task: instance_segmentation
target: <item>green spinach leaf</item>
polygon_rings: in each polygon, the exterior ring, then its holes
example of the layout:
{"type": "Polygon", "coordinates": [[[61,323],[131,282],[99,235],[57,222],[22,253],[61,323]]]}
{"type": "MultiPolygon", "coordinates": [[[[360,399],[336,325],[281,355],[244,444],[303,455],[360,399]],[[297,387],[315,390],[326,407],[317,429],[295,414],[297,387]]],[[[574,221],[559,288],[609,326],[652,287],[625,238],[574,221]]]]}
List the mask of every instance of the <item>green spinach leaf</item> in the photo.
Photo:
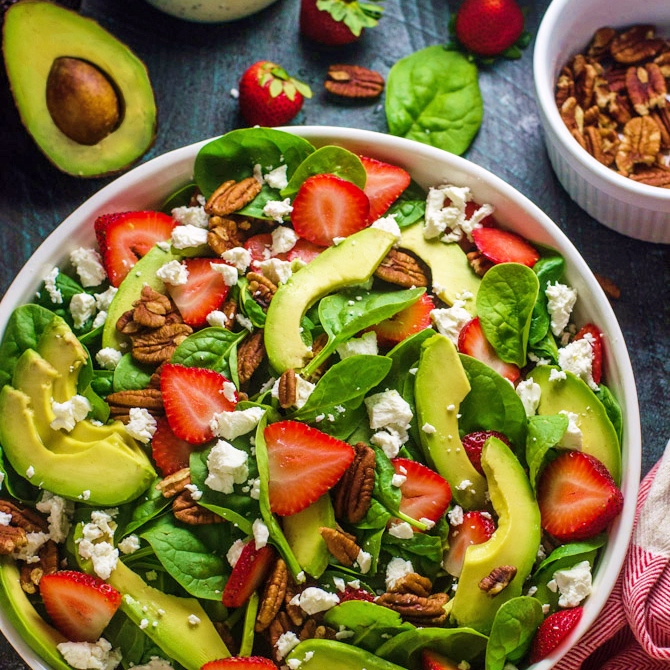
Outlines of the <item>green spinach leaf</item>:
{"type": "Polygon", "coordinates": [[[386,91],[386,117],[390,133],[434,146],[459,155],[465,152],[479,130],[483,116],[483,103],[479,87],[477,66],[459,52],[448,51],[438,44],[416,52],[396,62],[389,72],[386,91]]]}
{"type": "Polygon", "coordinates": [[[485,670],[503,670],[508,659],[512,664],[518,662],[527,652],[537,629],[544,617],[540,602],[533,597],[521,596],[509,600],[502,605],[495,615],[486,650],[485,663],[485,670]]]}
{"type": "Polygon", "coordinates": [[[212,369],[228,377],[230,373],[228,359],[233,348],[237,346],[244,338],[248,334],[246,330],[239,332],[233,332],[223,328],[211,327],[200,330],[186,338],[177,348],[170,362],[192,367],[200,367],[212,369]]]}
{"type": "Polygon", "coordinates": [[[114,391],[131,390],[137,390],[146,388],[149,384],[154,368],[137,363],[130,353],[127,353],[122,356],[114,371],[113,380],[114,391]]]}
{"type": "Polygon", "coordinates": [[[547,307],[547,297],[545,291],[549,282],[557,282],[562,278],[565,267],[565,261],[561,256],[556,255],[547,257],[540,258],[532,268],[538,278],[539,284],[539,289],[533,311],[529,334],[529,344],[533,345],[538,343],[546,336],[549,331],[551,319],[547,307]]]}
{"type": "Polygon", "coordinates": [[[529,479],[535,491],[537,477],[544,463],[548,453],[562,438],[568,426],[568,415],[558,414],[556,415],[537,415],[530,418],[528,422],[528,429],[526,445],[526,459],[529,469],[529,479]]]}
{"type": "Polygon", "coordinates": [[[596,395],[603,405],[608,417],[612,423],[617,434],[620,444],[622,443],[623,433],[623,416],[621,407],[616,398],[605,384],[600,384],[596,395]]]}
{"type": "Polygon", "coordinates": [[[409,186],[391,206],[384,216],[394,215],[396,222],[401,229],[409,226],[418,221],[423,219],[425,215],[426,199],[426,191],[415,182],[411,181],[409,186]]]}

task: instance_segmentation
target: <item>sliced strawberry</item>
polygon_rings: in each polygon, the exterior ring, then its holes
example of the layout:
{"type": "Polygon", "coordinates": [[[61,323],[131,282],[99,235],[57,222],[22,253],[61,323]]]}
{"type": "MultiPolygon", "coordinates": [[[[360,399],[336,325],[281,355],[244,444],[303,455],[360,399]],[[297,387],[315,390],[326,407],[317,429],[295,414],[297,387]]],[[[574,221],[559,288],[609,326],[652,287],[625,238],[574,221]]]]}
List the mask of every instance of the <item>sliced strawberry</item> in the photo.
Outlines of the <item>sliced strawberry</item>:
{"type": "Polygon", "coordinates": [[[248,657],[231,657],[208,662],[201,666],[200,670],[261,670],[265,668],[276,670],[276,666],[269,658],[254,656],[248,657]]]}
{"type": "Polygon", "coordinates": [[[158,242],[170,240],[173,228],[178,224],[173,218],[160,212],[150,211],[133,211],[99,216],[95,221],[94,228],[106,271],[113,286],[118,287],[135,263],[149,251],[158,242]]]}
{"type": "Polygon", "coordinates": [[[596,458],[583,452],[575,451],[564,451],[543,469],[538,482],[538,503],[541,515],[541,525],[549,533],[562,542],[567,542],[591,538],[604,530],[607,526],[621,511],[623,504],[623,496],[605,466],[596,458]]]}
{"type": "Polygon", "coordinates": [[[253,539],[244,546],[236,563],[224,587],[222,601],[226,607],[235,608],[242,606],[259,586],[264,583],[275,559],[276,554],[274,548],[268,544],[257,550],[253,539]]]}
{"type": "Polygon", "coordinates": [[[592,360],[592,376],[595,383],[599,385],[602,378],[603,358],[603,348],[602,333],[598,327],[592,323],[588,323],[579,330],[575,336],[574,340],[588,338],[593,353],[592,360]]]}
{"type": "Polygon", "coordinates": [[[448,537],[449,549],[443,565],[448,573],[456,577],[460,576],[467,548],[472,545],[485,543],[492,536],[495,530],[495,525],[489,515],[480,511],[469,511],[464,513],[461,525],[451,525],[448,537]]]}
{"type": "Polygon", "coordinates": [[[447,481],[437,473],[421,463],[405,458],[395,458],[391,461],[397,474],[406,477],[405,481],[400,485],[401,499],[399,508],[402,513],[416,520],[426,519],[435,522],[441,518],[446,511],[451,501],[451,489],[447,481]]]}
{"type": "Polygon", "coordinates": [[[530,664],[536,663],[545,658],[558,647],[579,622],[583,612],[583,607],[574,607],[561,610],[549,615],[540,625],[533,640],[530,653],[530,664]]]}
{"type": "Polygon", "coordinates": [[[539,260],[540,256],[536,249],[522,237],[514,233],[497,228],[487,227],[474,229],[472,233],[474,242],[481,253],[494,264],[509,262],[519,263],[531,267],[539,260]]]}
{"type": "Polygon", "coordinates": [[[486,338],[482,329],[479,318],[476,317],[464,325],[459,334],[458,343],[458,351],[481,361],[510,381],[514,384],[519,378],[521,373],[519,367],[514,364],[503,361],[498,355],[486,338]]]}
{"type": "Polygon", "coordinates": [[[432,326],[430,314],[435,306],[430,296],[423,294],[420,299],[391,317],[382,321],[370,328],[376,332],[379,344],[383,346],[393,346],[411,335],[432,326]]]}
{"type": "MultiPolygon", "coordinates": [[[[481,206],[480,204],[472,200],[465,203],[465,217],[468,221],[476,212],[481,206]]],[[[480,222],[482,226],[487,227],[495,227],[497,224],[494,215],[490,214],[482,218],[480,222]]]]}
{"type": "Polygon", "coordinates": [[[44,575],[40,581],[39,588],[44,606],[54,625],[68,640],[76,642],[96,642],[121,604],[122,596],[116,589],[97,577],[72,570],[65,570],[44,575]]]}
{"type": "Polygon", "coordinates": [[[368,602],[374,602],[376,595],[367,590],[362,588],[355,588],[349,585],[347,585],[344,590],[338,594],[340,603],[352,600],[360,600],[368,602]]]}
{"type": "Polygon", "coordinates": [[[300,237],[320,246],[332,246],[336,238],[346,237],[364,228],[370,223],[368,219],[370,204],[366,193],[353,183],[331,174],[318,174],[310,177],[302,184],[293,202],[292,222],[296,232],[300,237]]]}
{"type": "Polygon", "coordinates": [[[163,476],[167,476],[183,468],[188,467],[190,455],[196,448],[194,445],[176,436],[170,427],[168,421],[165,417],[160,417],[157,421],[157,427],[151,442],[152,457],[163,476]]]}
{"type": "Polygon", "coordinates": [[[354,450],[350,445],[305,424],[293,421],[282,421],[268,425],[265,429],[264,434],[267,446],[269,465],[269,497],[271,510],[278,515],[285,516],[294,514],[304,509],[314,502],[336,484],[354,459],[354,450]]]}
{"type": "Polygon", "coordinates": [[[463,446],[472,464],[479,473],[483,474],[483,470],[481,464],[481,455],[482,449],[487,439],[492,436],[499,439],[509,446],[509,441],[507,437],[501,433],[496,431],[475,431],[464,436],[461,440],[463,446]]]}
{"type": "Polygon", "coordinates": [[[308,263],[321,253],[326,247],[316,245],[304,239],[298,239],[293,248],[286,253],[286,261],[300,260],[307,264],[308,263]]]}
{"type": "Polygon", "coordinates": [[[251,256],[252,264],[256,265],[272,257],[272,249],[273,239],[271,233],[260,233],[247,238],[244,243],[244,248],[248,250],[251,256]]]}
{"type": "Polygon", "coordinates": [[[166,416],[170,427],[176,436],[192,444],[202,444],[214,438],[210,423],[216,413],[235,410],[236,401],[227,400],[223,385],[228,381],[225,376],[213,370],[167,363],[162,366],[160,385],[166,416]]]}
{"type": "Polygon", "coordinates": [[[435,651],[430,649],[424,649],[421,654],[421,670],[458,670],[462,665],[456,663],[450,659],[435,651]]]}
{"type": "Polygon", "coordinates": [[[227,297],[229,290],[221,274],[212,268],[212,264],[225,264],[224,260],[205,258],[190,258],[183,261],[188,271],[188,278],[186,284],[176,285],[167,285],[168,292],[175,303],[185,323],[195,328],[204,327],[207,323],[207,315],[212,311],[218,309],[227,297]]]}
{"type": "Polygon", "coordinates": [[[364,190],[370,201],[370,212],[368,218],[372,223],[381,217],[409,185],[411,180],[409,173],[399,166],[392,165],[364,156],[359,156],[366,171],[367,178],[364,190]]]}

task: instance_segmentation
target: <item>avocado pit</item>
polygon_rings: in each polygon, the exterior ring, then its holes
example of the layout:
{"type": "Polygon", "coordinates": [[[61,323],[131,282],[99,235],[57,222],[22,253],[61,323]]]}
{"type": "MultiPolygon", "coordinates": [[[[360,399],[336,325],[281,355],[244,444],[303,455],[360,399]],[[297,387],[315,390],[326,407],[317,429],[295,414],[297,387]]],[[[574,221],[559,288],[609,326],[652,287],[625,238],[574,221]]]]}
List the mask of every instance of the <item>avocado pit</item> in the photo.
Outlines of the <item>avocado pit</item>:
{"type": "Polygon", "coordinates": [[[59,57],[54,60],[46,81],[46,102],[49,113],[54,123],[62,133],[75,142],[89,146],[97,144],[117,128],[122,120],[122,102],[115,87],[106,74],[92,64],[82,59],[67,57],[59,57]]]}

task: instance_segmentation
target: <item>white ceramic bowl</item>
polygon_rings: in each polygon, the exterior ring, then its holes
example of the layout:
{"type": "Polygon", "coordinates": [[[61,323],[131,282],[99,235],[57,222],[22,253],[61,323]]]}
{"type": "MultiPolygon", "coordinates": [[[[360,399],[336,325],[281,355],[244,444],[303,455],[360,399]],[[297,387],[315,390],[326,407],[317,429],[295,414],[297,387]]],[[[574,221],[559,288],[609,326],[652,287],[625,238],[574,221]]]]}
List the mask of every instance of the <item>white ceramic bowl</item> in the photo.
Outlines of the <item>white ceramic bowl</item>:
{"type": "MultiPolygon", "coordinates": [[[[356,152],[400,165],[409,171],[417,182],[424,187],[448,181],[457,185],[469,185],[477,202],[494,204],[498,222],[535,242],[553,247],[565,257],[567,281],[578,290],[579,297],[575,317],[580,324],[591,320],[600,326],[607,338],[605,367],[608,385],[621,404],[624,424],[622,489],[625,500],[623,512],[612,527],[611,536],[594,576],[593,594],[588,599],[579,625],[563,646],[548,658],[534,666],[534,670],[546,670],[552,667],[565,652],[591,625],[610,594],[622,565],[632,530],[640,474],[641,446],[639,411],[633,373],[623,336],[609,302],[586,263],[564,233],[534,204],[498,177],[462,158],[420,143],[371,131],[329,127],[291,127],[285,129],[302,136],[317,146],[337,144],[356,152]]],[[[132,170],[105,187],[76,210],[44,241],[19,274],[0,303],[0,332],[4,331],[8,319],[14,308],[31,300],[45,273],[68,257],[71,250],[79,246],[96,244],[92,222],[102,213],[159,207],[165,197],[190,180],[195,156],[204,142],[166,153],[132,170]]],[[[0,610],[0,629],[34,670],[50,670],[17,634],[4,613],[0,610]]]]}
{"type": "Polygon", "coordinates": [[[227,22],[237,20],[258,12],[277,0],[146,0],[152,5],[162,11],[178,18],[201,23],[227,22]]]}
{"type": "Polygon", "coordinates": [[[558,178],[573,200],[599,222],[627,236],[651,242],[670,243],[670,190],[639,183],[622,176],[600,163],[583,149],[571,135],[561,118],[554,97],[555,84],[560,70],[572,56],[583,51],[598,28],[605,26],[619,28],[637,24],[654,24],[661,35],[670,38],[670,2],[666,0],[649,0],[640,3],[627,0],[554,0],[549,6],[538,30],[533,59],[535,87],[539,111],[549,157],[558,178]]]}

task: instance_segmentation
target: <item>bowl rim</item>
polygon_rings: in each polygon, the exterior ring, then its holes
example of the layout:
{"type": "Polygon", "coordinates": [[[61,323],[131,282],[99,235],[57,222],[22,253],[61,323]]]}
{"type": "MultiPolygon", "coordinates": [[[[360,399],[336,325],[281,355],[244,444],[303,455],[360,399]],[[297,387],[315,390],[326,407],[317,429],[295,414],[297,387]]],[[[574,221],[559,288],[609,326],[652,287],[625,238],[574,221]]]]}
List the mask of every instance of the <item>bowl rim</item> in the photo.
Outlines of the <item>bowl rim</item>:
{"type": "MultiPolygon", "coordinates": [[[[603,188],[612,195],[622,198],[624,190],[628,195],[644,199],[646,206],[652,209],[657,208],[661,204],[670,211],[670,189],[665,189],[638,182],[619,174],[614,170],[601,164],[598,160],[581,147],[568,130],[559,113],[554,96],[555,79],[564,62],[554,64],[548,53],[552,50],[554,30],[560,19],[576,5],[583,6],[573,0],[552,0],[543,17],[537,32],[533,54],[533,73],[536,95],[541,114],[546,121],[545,131],[551,130],[563,150],[569,154],[569,159],[580,166],[579,175],[591,182],[595,177],[603,182],[597,186],[603,188]],[[558,68],[555,73],[551,71],[552,66],[558,68]]],[[[566,60],[577,51],[575,49],[565,56],[566,60]]],[[[607,24],[615,27],[616,20],[607,24]]]]}
{"type": "MultiPolygon", "coordinates": [[[[519,191],[488,170],[466,159],[425,144],[375,131],[329,126],[289,126],[276,129],[296,134],[317,145],[336,143],[369,147],[372,152],[382,144],[385,152],[416,155],[428,161],[437,161],[443,167],[466,173],[468,181],[472,179],[497,192],[505,200],[509,200],[538,224],[538,229],[551,236],[551,243],[565,258],[569,270],[585,283],[607,319],[612,353],[621,377],[621,400],[625,398],[624,422],[622,490],[624,494],[624,509],[612,528],[613,541],[609,541],[600,558],[594,581],[598,587],[586,602],[582,619],[562,645],[545,659],[532,666],[533,670],[550,670],[586,631],[595,620],[605,604],[623,564],[633,529],[641,466],[641,432],[638,400],[632,367],[621,329],[609,301],[583,258],[568,237],[542,210],[519,191]],[[607,577],[607,584],[600,584],[607,577]]],[[[15,307],[29,300],[43,275],[38,271],[54,264],[53,258],[58,255],[62,262],[68,243],[76,232],[100,213],[103,206],[135,183],[143,183],[154,179],[166,181],[178,179],[181,185],[188,180],[197,151],[217,136],[169,151],[142,164],[121,175],[88,198],[45,238],[17,275],[0,302],[0,333],[4,332],[8,318],[15,307]]],[[[51,670],[18,633],[4,611],[0,610],[0,630],[29,666],[35,670],[51,670]]],[[[144,206],[158,206],[159,199],[144,206]]]]}

